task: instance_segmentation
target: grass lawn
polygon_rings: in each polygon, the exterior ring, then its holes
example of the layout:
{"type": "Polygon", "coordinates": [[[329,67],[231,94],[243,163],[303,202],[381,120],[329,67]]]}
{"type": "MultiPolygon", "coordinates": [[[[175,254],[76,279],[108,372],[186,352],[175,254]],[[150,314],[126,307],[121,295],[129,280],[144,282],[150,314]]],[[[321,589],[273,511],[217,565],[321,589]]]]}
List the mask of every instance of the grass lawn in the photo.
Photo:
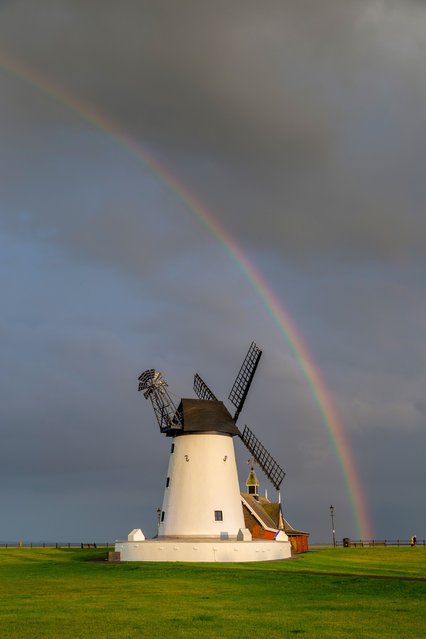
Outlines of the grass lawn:
{"type": "Polygon", "coordinates": [[[82,639],[88,638],[183,637],[264,639],[303,636],[311,638],[419,638],[426,635],[426,548],[324,549],[311,552],[294,561],[247,564],[161,564],[147,563],[111,564],[92,560],[103,555],[98,549],[0,549],[0,639],[18,638],[37,639],[42,637],[82,639]]]}

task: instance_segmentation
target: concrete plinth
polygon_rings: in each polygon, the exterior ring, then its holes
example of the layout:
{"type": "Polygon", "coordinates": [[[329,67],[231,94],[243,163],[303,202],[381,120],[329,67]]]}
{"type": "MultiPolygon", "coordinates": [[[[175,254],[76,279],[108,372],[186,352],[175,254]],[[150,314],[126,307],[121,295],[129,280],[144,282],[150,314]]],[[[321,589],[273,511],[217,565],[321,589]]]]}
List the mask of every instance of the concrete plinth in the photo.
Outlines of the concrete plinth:
{"type": "Polygon", "coordinates": [[[154,539],[141,541],[116,541],[115,550],[120,553],[121,561],[190,562],[247,562],[281,560],[291,558],[291,545],[289,541],[263,541],[211,540],[154,539]]]}

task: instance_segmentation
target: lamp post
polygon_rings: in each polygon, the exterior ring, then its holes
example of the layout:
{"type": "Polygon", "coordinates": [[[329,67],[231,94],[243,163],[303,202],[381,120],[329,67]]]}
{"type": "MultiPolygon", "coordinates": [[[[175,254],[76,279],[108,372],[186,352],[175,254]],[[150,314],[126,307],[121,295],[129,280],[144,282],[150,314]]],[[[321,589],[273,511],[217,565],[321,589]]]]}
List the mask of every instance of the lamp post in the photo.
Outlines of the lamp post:
{"type": "Polygon", "coordinates": [[[332,531],[333,543],[333,547],[336,547],[336,538],[335,534],[334,517],[334,508],[331,504],[330,509],[330,513],[332,525],[332,531]]]}

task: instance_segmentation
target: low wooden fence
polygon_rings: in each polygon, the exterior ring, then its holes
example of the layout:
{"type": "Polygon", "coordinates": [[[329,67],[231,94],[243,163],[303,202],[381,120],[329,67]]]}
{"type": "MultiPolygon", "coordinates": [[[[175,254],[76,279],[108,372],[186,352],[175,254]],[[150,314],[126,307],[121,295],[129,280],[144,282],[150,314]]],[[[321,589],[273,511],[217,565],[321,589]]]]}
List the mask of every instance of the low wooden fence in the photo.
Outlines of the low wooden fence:
{"type": "MultiPolygon", "coordinates": [[[[38,542],[17,541],[11,542],[0,541],[0,548],[54,548],[58,549],[69,548],[99,548],[114,549],[116,543],[112,542],[38,542]]],[[[375,547],[398,546],[398,547],[411,546],[411,540],[386,540],[354,540],[345,538],[342,540],[336,540],[336,547],[360,547],[375,547]]],[[[421,540],[417,539],[416,545],[426,547],[426,539],[421,540]]],[[[328,547],[331,545],[325,543],[321,544],[313,544],[313,546],[320,547],[328,547]]]]}
{"type": "MultiPolygon", "coordinates": [[[[345,537],[342,541],[336,541],[336,546],[341,547],[377,547],[396,546],[400,547],[412,545],[410,539],[406,540],[386,540],[388,539],[380,540],[353,540],[345,537]]],[[[425,547],[426,543],[425,539],[421,540],[417,539],[416,545],[425,547]]]]}
{"type": "Polygon", "coordinates": [[[0,542],[0,548],[55,548],[59,549],[68,548],[114,548],[115,544],[111,542],[100,543],[96,542],[28,542],[24,541],[12,542],[0,542]]]}

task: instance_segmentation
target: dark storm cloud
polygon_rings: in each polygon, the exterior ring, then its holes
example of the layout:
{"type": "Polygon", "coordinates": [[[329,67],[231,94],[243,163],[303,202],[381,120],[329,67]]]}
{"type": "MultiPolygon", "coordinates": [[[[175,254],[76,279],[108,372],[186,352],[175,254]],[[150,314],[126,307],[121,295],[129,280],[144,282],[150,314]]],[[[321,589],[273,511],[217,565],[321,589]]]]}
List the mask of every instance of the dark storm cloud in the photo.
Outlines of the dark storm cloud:
{"type": "MultiPolygon", "coordinates": [[[[254,3],[86,2],[16,2],[2,8],[2,40],[4,49],[26,62],[112,118],[137,140],[148,144],[211,205],[231,231],[246,240],[292,257],[338,251],[349,256],[372,255],[382,259],[421,255],[425,248],[425,218],[423,211],[426,183],[423,175],[426,122],[426,86],[423,80],[426,51],[424,32],[426,13],[421,4],[365,0],[350,2],[327,0],[320,7],[314,1],[254,3]]],[[[132,213],[127,218],[129,233],[137,232],[132,213]]],[[[33,95],[33,114],[37,115],[37,95],[33,95]]],[[[105,240],[112,236],[104,226],[105,240]]]]}

